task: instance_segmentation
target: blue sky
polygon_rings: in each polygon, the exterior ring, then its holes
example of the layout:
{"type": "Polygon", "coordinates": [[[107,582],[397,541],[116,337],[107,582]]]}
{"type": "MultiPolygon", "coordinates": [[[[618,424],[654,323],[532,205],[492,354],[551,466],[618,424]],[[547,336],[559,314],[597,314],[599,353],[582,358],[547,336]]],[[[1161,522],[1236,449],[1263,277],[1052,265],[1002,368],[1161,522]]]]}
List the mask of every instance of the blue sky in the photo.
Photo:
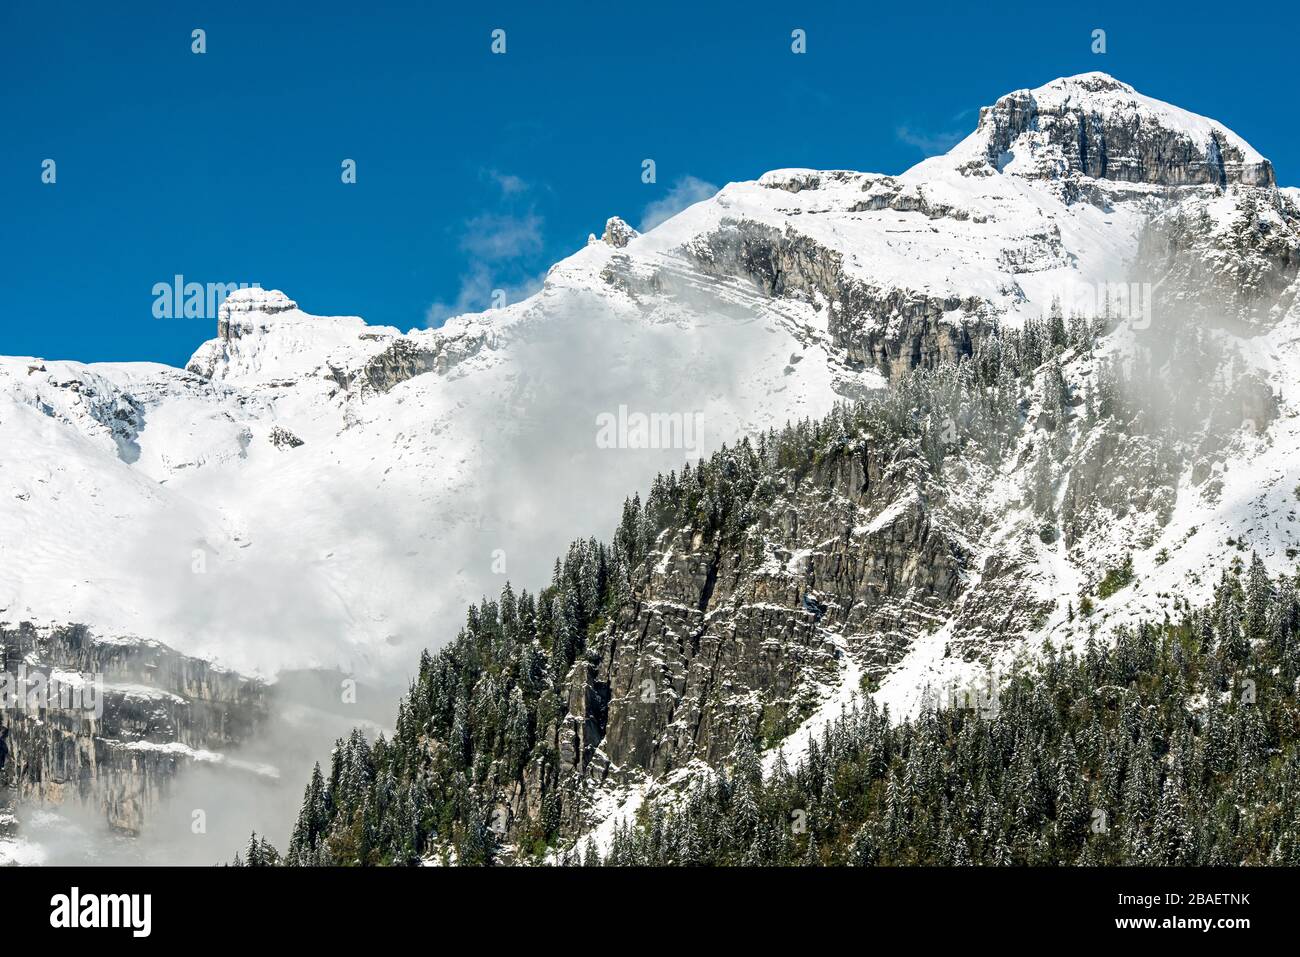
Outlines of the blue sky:
{"type": "Polygon", "coordinates": [[[312,313],[351,314],[407,329],[458,308],[485,308],[492,288],[523,290],[615,213],[635,224],[697,191],[787,165],[899,172],[974,127],[977,109],[1007,91],[1083,71],[1104,69],[1147,93],[1221,120],[1273,160],[1283,184],[1300,184],[1294,45],[1300,21],[1293,4],[1254,4],[1229,17],[1216,5],[898,4],[887,10],[860,3],[475,3],[460,14],[439,3],[226,2],[36,3],[0,1],[0,353],[96,360],[146,359],[180,364],[215,330],[213,320],[154,318],[153,286],[178,274],[197,282],[249,282],[282,289],[312,313]],[[794,28],[807,30],[807,54],[789,50],[794,28]],[[506,55],[489,51],[494,28],[506,29],[506,55]],[[1091,53],[1091,31],[1106,29],[1107,53],[1091,53]],[[357,161],[357,183],[341,183],[341,162],[357,161]],[[207,53],[190,52],[194,28],[206,30],[207,53]],[[657,183],[640,181],[645,158],[656,160],[657,183]],[[40,182],[46,158],[57,163],[54,185],[40,182]]]}

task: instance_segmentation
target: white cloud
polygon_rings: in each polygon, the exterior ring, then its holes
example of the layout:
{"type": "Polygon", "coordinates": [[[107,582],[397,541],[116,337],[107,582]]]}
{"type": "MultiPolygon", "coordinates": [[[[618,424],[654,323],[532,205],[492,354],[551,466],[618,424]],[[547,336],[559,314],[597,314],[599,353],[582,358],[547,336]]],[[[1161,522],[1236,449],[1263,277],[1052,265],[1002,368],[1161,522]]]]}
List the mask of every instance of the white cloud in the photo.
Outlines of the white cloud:
{"type": "Polygon", "coordinates": [[[543,244],[541,228],[543,219],[534,212],[521,215],[485,213],[466,221],[466,230],[461,242],[462,248],[476,256],[486,260],[495,261],[510,259],[541,251],[543,244]]]}
{"type": "MultiPolygon", "coordinates": [[[[453,316],[484,311],[494,306],[494,292],[503,290],[507,304],[525,298],[540,289],[544,275],[527,277],[518,282],[521,270],[515,260],[525,260],[521,265],[528,266],[525,258],[543,251],[543,218],[531,208],[522,213],[483,213],[465,221],[459,247],[471,256],[470,266],[461,276],[457,293],[451,301],[439,300],[430,305],[426,315],[426,325],[436,328],[453,316]],[[502,276],[510,276],[517,280],[510,285],[502,276]]],[[[505,199],[526,192],[531,186],[520,177],[495,170],[483,170],[481,174],[496,183],[505,199]]]]}
{"type": "Polygon", "coordinates": [[[939,155],[947,152],[968,134],[958,131],[932,133],[914,130],[906,126],[896,129],[896,134],[899,140],[917,148],[927,156],[939,155]]]}
{"type": "Polygon", "coordinates": [[[544,273],[526,279],[522,282],[511,284],[495,284],[487,266],[480,264],[470,272],[462,276],[459,289],[454,300],[450,302],[435,302],[428,308],[425,323],[432,328],[440,326],[448,319],[458,315],[483,311],[491,307],[494,289],[503,289],[507,303],[517,302],[533,294],[541,288],[544,278],[544,273]]]}
{"type": "Polygon", "coordinates": [[[649,204],[642,213],[641,232],[646,232],[674,216],[691,205],[709,198],[716,194],[719,188],[713,184],[693,176],[688,175],[676,181],[663,197],[649,204]]]}
{"type": "Polygon", "coordinates": [[[528,191],[529,185],[524,179],[514,174],[504,173],[494,169],[485,172],[499,187],[503,196],[508,197],[528,191]]]}

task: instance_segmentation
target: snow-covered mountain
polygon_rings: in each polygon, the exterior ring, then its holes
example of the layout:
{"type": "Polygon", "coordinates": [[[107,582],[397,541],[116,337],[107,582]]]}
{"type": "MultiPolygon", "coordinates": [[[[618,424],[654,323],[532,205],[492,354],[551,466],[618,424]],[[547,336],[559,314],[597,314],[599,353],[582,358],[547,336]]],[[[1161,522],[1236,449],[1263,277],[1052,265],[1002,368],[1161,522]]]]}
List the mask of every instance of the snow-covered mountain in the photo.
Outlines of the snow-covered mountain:
{"type": "MultiPolygon", "coordinates": [[[[949,152],[895,176],[845,171],[779,170],[726,188],[643,235],[612,217],[599,237],[550,269],[542,291],[519,303],[406,334],[352,317],[311,316],[280,291],[237,290],[221,306],[217,332],[181,370],[152,363],[88,364],[27,358],[0,358],[0,621],[81,622],[100,634],[138,634],[251,673],[320,665],[366,674],[405,674],[423,648],[454,636],[467,602],[511,580],[538,583],[574,535],[606,535],[624,497],[681,462],[789,420],[825,417],[837,400],[864,397],[914,369],[969,355],[995,330],[1045,319],[1053,309],[1091,318],[1107,307],[1118,328],[1093,352],[1060,357],[1081,404],[1104,363],[1165,322],[1208,313],[1216,344],[1234,355],[1230,402],[1249,430],[1225,430],[1136,488],[1130,478],[1157,447],[1102,431],[1083,436],[1052,508],[1080,507],[1075,534],[1025,536],[1042,522],[1023,496],[1047,410],[1031,405],[1021,453],[949,490],[973,508],[933,526],[952,562],[941,597],[907,593],[934,585],[934,570],[913,567],[927,552],[898,539],[900,567],[887,570],[898,602],[841,629],[848,665],[829,685],[873,672],[883,700],[913,708],[926,684],[1014,639],[1073,630],[1073,606],[1093,575],[1132,551],[1137,584],[1101,613],[1114,622],[1206,588],[1247,539],[1275,569],[1294,559],[1300,428],[1289,387],[1300,370],[1300,190],[1276,188],[1271,164],[1222,124],[1146,97],[1107,75],[1092,72],[1009,94],[981,111],[977,129],[949,152]],[[647,449],[602,447],[600,421],[636,412],[701,418],[704,439],[647,449]],[[991,616],[1013,587],[1033,593],[1023,615],[991,616]],[[906,622],[905,605],[939,614],[937,629],[906,622]],[[854,628],[889,632],[888,650],[858,641],[854,628]],[[1124,488],[1103,488],[1114,463],[1123,463],[1124,488]],[[884,630],[882,614],[905,622],[884,630]]],[[[856,501],[855,534],[827,549],[801,539],[774,559],[783,575],[805,582],[823,558],[916,520],[902,488],[856,501]]]]}
{"type": "Polygon", "coordinates": [[[552,268],[541,292],[521,303],[406,334],[351,318],[310,316],[280,292],[240,289],[221,307],[217,338],[201,346],[184,371],[154,364],[85,364],[22,358],[0,360],[0,510],[0,608],[4,618],[86,622],[99,630],[135,632],[264,672],[299,663],[363,668],[395,646],[400,660],[450,627],[433,616],[490,586],[495,548],[514,578],[541,567],[575,531],[595,531],[629,489],[644,486],[655,470],[762,428],[825,412],[837,397],[857,397],[906,367],[964,353],[980,326],[1044,315],[1051,302],[1128,281],[1142,226],[1175,206],[1193,204],[1227,230],[1250,186],[1270,194],[1281,242],[1294,242],[1294,191],[1272,191],[1272,166],[1232,131],[1094,72],[1011,94],[981,112],[978,129],[951,151],[897,176],[787,169],[726,188],[641,237],[614,218],[599,239],[552,268]],[[701,448],[671,452],[597,449],[596,415],[619,407],[706,415],[701,448]],[[598,488],[575,490],[573,478],[595,474],[598,488]]]}
{"type": "Polygon", "coordinates": [[[279,292],[239,291],[221,307],[220,338],[201,346],[185,371],[152,364],[93,365],[25,359],[0,359],[3,442],[0,571],[4,620],[83,621],[101,632],[159,636],[178,648],[269,675],[283,667],[336,666],[362,673],[410,666],[422,645],[453,633],[465,601],[500,586],[501,575],[543,574],[559,544],[576,528],[598,533],[627,490],[719,442],[790,416],[824,413],[837,394],[877,386],[878,373],[842,369],[812,307],[783,301],[750,311],[762,298],[740,283],[697,278],[706,291],[656,297],[652,311],[600,278],[614,249],[590,247],[557,268],[545,291],[518,306],[405,335],[354,319],[308,316],[279,292]],[[703,417],[689,448],[599,449],[597,416],[620,409],[703,417]]]}

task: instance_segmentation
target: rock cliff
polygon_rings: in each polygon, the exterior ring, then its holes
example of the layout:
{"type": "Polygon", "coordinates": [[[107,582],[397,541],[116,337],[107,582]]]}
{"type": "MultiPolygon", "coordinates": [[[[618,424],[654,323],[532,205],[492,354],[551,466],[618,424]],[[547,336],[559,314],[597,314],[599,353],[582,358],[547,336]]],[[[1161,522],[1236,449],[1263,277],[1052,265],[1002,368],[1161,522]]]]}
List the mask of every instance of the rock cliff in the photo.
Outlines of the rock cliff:
{"type": "Polygon", "coordinates": [[[61,804],[72,802],[102,812],[109,826],[130,833],[140,832],[172,780],[190,761],[229,765],[231,773],[256,773],[229,762],[222,753],[249,739],[264,718],[269,704],[265,685],[145,639],[95,637],[84,626],[44,627],[0,624],[0,670],[10,695],[2,717],[10,732],[10,783],[20,800],[61,804]],[[62,701],[41,691],[57,680],[66,688],[62,701]]]}

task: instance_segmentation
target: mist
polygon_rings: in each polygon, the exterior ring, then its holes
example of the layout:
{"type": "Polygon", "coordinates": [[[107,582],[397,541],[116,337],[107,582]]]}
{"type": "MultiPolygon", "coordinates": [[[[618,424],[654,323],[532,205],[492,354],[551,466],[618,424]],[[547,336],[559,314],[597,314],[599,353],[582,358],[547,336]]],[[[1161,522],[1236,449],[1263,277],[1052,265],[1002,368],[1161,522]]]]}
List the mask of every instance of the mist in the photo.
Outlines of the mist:
{"type": "Polygon", "coordinates": [[[151,520],[122,530],[122,562],[141,634],[270,682],[273,706],[265,727],[218,765],[192,762],[177,775],[140,836],[126,841],[74,807],[59,810],[75,837],[57,841],[44,826],[50,863],[79,861],[206,864],[229,861],[255,829],[283,851],[314,761],[327,767],[333,741],[359,726],[372,738],[390,726],[424,648],[437,649],[457,635],[469,603],[497,593],[507,581],[533,591],[549,583],[553,563],[576,537],[610,537],[627,496],[647,493],[652,479],[768,425],[826,413],[835,399],[822,354],[791,368],[789,358],[805,350],[787,316],[737,303],[737,288],[702,289],[681,284],[659,298],[656,312],[615,309],[599,296],[568,292],[550,296],[544,308],[504,329],[481,366],[422,375],[360,403],[353,422],[328,442],[313,441],[270,463],[296,472],[273,474],[258,461],[242,475],[239,463],[199,470],[151,520]],[[650,448],[602,447],[599,423],[623,409],[629,414],[676,416],[700,425],[697,431],[656,434],[650,448]],[[380,468],[367,461],[399,426],[403,435],[427,427],[430,435],[388,453],[380,468]],[[195,811],[203,811],[204,830],[195,833],[195,811]],[[355,702],[341,691],[355,686],[355,702]]]}

